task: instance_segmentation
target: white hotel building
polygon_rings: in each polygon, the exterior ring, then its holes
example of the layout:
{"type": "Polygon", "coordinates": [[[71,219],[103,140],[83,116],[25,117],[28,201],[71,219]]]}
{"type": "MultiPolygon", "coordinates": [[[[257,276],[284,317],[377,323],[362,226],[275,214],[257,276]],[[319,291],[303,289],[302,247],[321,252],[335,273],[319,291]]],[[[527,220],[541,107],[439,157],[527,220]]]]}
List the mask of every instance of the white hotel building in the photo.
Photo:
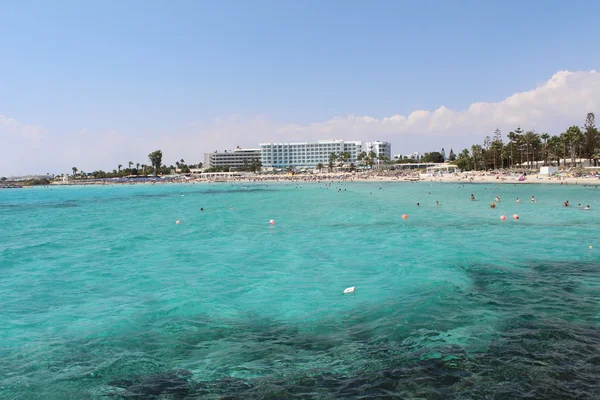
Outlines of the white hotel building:
{"type": "Polygon", "coordinates": [[[259,144],[261,151],[261,159],[263,167],[268,168],[303,167],[315,167],[320,163],[326,166],[329,162],[329,157],[331,153],[339,154],[347,151],[350,155],[349,163],[357,163],[357,157],[362,151],[362,141],[329,140],[327,141],[306,142],[292,143],[263,143],[259,144]]]}
{"type": "Polygon", "coordinates": [[[247,163],[251,163],[253,160],[261,158],[261,149],[243,149],[239,148],[229,151],[206,153],[204,155],[204,162],[203,169],[228,166],[234,168],[242,167],[247,163]]]}
{"type": "Polygon", "coordinates": [[[378,156],[381,154],[386,157],[389,161],[392,159],[391,154],[391,144],[388,142],[374,141],[376,142],[369,142],[365,143],[365,150],[368,154],[372,151],[378,156]]]}
{"type": "Polygon", "coordinates": [[[329,157],[332,152],[337,154],[346,152],[350,154],[350,158],[347,163],[359,164],[357,158],[362,151],[370,152],[372,149],[377,155],[381,152],[390,159],[391,152],[391,144],[387,142],[370,142],[366,143],[367,147],[363,148],[363,141],[323,140],[324,141],[289,143],[260,143],[262,166],[266,168],[307,167],[315,168],[319,164],[328,165],[329,161],[329,157]]]}

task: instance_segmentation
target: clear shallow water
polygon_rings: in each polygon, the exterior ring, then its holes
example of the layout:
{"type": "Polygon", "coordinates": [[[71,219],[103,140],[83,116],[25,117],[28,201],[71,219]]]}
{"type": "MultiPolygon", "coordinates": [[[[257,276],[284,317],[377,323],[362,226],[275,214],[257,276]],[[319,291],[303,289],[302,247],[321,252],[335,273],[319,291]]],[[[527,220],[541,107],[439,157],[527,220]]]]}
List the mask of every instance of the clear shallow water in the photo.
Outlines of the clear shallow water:
{"type": "Polygon", "coordinates": [[[595,398],[600,392],[600,207],[597,189],[574,186],[511,186],[389,183],[334,184],[329,188],[317,184],[144,186],[38,188],[0,191],[0,398],[39,399],[384,398],[389,395],[407,398],[595,398]],[[560,206],[567,199],[573,204],[592,204],[591,212],[560,206]],[[495,211],[488,206],[497,194],[502,198],[495,211]],[[348,286],[357,286],[354,295],[341,295],[348,286]],[[479,201],[468,200],[473,192],[479,201]],[[528,201],[535,194],[537,205],[528,201]],[[522,218],[512,221],[515,212],[522,218]]]}

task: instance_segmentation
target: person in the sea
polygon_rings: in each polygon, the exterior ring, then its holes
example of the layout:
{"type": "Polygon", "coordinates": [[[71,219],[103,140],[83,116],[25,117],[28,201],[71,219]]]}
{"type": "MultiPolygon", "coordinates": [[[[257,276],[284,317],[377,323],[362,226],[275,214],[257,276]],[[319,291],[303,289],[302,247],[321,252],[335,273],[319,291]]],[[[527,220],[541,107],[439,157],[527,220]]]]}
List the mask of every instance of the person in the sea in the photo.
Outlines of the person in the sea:
{"type": "Polygon", "coordinates": [[[567,199],[563,204],[563,206],[568,207],[569,206],[569,202],[567,199]]]}
{"type": "Polygon", "coordinates": [[[497,196],[496,195],[495,202],[499,202],[500,200],[500,198],[501,197],[497,196]]]}
{"type": "Polygon", "coordinates": [[[440,205],[439,201],[436,201],[436,206],[439,206],[440,205]]]}
{"type": "Polygon", "coordinates": [[[517,196],[516,201],[516,203],[520,203],[520,200],[517,196]]]}
{"type": "Polygon", "coordinates": [[[496,207],[496,204],[492,202],[490,205],[490,206],[492,209],[496,207]]]}
{"type": "Polygon", "coordinates": [[[578,208],[582,207],[581,206],[581,203],[578,203],[578,208]]]}
{"type": "Polygon", "coordinates": [[[533,196],[531,196],[531,203],[533,203],[531,204],[536,203],[535,197],[533,196]]]}
{"type": "Polygon", "coordinates": [[[590,206],[589,205],[585,205],[587,206],[583,209],[586,210],[590,210],[590,206]]]}
{"type": "Polygon", "coordinates": [[[471,196],[471,200],[475,200],[475,197],[472,193],[471,196]]]}
{"type": "Polygon", "coordinates": [[[420,206],[420,205],[419,201],[417,204],[416,202],[416,206],[420,206]]]}

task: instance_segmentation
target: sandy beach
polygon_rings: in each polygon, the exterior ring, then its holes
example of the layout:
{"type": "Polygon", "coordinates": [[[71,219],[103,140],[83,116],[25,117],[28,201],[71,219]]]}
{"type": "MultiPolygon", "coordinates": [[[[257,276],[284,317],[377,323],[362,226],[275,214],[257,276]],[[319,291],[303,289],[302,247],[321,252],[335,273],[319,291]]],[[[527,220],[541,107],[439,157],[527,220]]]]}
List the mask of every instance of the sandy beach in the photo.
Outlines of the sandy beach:
{"type": "Polygon", "coordinates": [[[595,172],[591,172],[587,174],[574,174],[566,172],[551,176],[540,174],[501,173],[487,172],[468,172],[436,175],[422,174],[416,172],[370,171],[368,172],[334,172],[310,174],[249,174],[241,176],[235,174],[224,176],[205,176],[199,175],[162,177],[158,179],[143,179],[132,177],[113,179],[75,179],[51,182],[55,185],[96,185],[119,184],[150,184],[191,183],[255,182],[313,182],[336,181],[389,182],[427,182],[469,184],[542,184],[565,185],[600,185],[600,178],[596,177],[595,172]]]}

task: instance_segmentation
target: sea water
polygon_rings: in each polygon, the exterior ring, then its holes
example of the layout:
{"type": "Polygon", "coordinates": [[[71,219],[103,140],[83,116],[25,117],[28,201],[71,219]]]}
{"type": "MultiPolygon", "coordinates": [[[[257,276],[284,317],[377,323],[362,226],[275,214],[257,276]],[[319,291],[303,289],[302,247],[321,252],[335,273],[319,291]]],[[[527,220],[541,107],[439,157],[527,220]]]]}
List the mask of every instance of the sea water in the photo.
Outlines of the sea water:
{"type": "Polygon", "coordinates": [[[600,393],[600,192],[595,187],[503,184],[337,183],[211,184],[62,187],[4,190],[0,194],[0,399],[31,399],[392,398],[592,398],[600,393]],[[489,208],[496,196],[501,196],[496,209],[489,208]],[[343,296],[344,289],[353,286],[356,292],[343,296]],[[561,206],[568,199],[572,207],[561,206]]]}

